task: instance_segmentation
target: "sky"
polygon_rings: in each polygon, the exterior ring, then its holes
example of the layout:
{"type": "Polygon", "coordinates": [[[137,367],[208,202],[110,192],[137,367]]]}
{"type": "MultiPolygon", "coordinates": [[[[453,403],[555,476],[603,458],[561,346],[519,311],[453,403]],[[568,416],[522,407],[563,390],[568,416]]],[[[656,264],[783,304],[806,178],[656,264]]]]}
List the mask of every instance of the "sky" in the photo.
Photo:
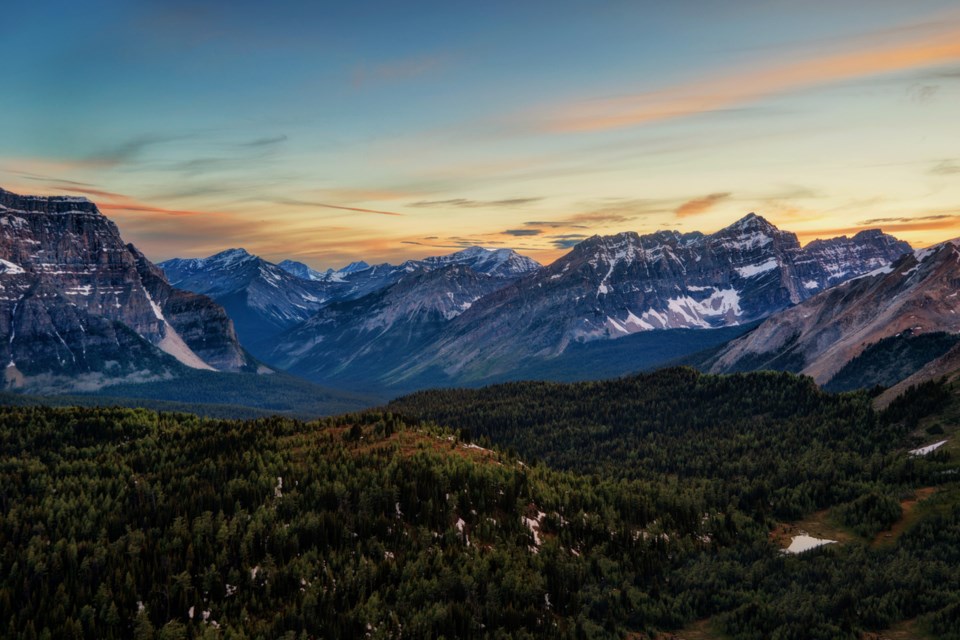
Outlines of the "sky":
{"type": "Polygon", "coordinates": [[[0,187],[20,193],[86,195],[117,223],[123,235],[155,260],[203,256],[238,246],[271,260],[298,259],[316,268],[340,267],[354,260],[392,261],[449,253],[465,246],[510,247],[547,264],[588,236],[626,231],[714,231],[753,211],[804,241],[879,227],[920,247],[960,235],[960,3],[956,0],[683,0],[678,2],[541,0],[468,2],[180,0],[5,1],[0,57],[0,187]]]}

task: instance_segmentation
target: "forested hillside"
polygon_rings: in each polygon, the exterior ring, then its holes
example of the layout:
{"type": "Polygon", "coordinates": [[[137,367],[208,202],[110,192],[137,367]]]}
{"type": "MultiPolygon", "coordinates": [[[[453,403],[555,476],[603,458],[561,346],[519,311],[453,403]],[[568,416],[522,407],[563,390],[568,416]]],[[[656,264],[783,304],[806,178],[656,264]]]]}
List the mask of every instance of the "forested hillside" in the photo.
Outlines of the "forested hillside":
{"type": "Polygon", "coordinates": [[[876,467],[885,466],[905,482],[913,481],[912,471],[901,470],[893,451],[906,433],[900,425],[881,420],[870,408],[865,394],[834,396],[821,391],[811,379],[784,373],[761,373],[724,376],[704,375],[686,367],[612,380],[569,384],[530,382],[512,383],[477,389],[455,389],[419,392],[394,401],[388,408],[409,417],[435,421],[512,448],[526,458],[541,460],[552,467],[616,478],[656,480],[668,476],[703,490],[714,508],[724,508],[731,499],[741,509],[759,516],[796,517],[812,510],[855,497],[873,479],[876,467]]]}
{"type": "MultiPolygon", "coordinates": [[[[712,539],[729,543],[728,548],[704,552],[672,577],[671,590],[688,619],[711,617],[713,627],[734,638],[855,638],[862,630],[875,630],[947,605],[957,597],[960,580],[949,567],[960,559],[960,497],[956,481],[956,443],[925,457],[910,455],[907,449],[957,433],[960,414],[959,390],[934,382],[910,391],[882,414],[871,411],[867,393],[834,395],[823,392],[808,378],[778,372],[714,376],[680,368],[616,380],[573,384],[513,383],[475,390],[455,389],[420,392],[392,402],[388,408],[409,418],[435,421],[519,452],[523,458],[582,473],[680,487],[703,497],[705,511],[740,523],[734,535],[712,539]],[[764,532],[810,515],[843,538],[844,544],[796,557],[771,553],[764,532]],[[909,517],[908,508],[923,488],[934,496],[909,517]]],[[[960,619],[954,607],[930,617],[937,621],[932,638],[960,637],[960,619]]]]}
{"type": "Polygon", "coordinates": [[[389,410],[307,422],[272,417],[242,423],[137,409],[0,408],[0,636],[7,638],[394,638],[653,637],[705,618],[721,638],[853,638],[906,620],[931,637],[960,637],[956,603],[960,593],[960,520],[952,449],[919,458],[903,451],[953,401],[942,385],[928,385],[877,416],[864,395],[829,396],[804,379],[782,373],[718,377],[681,369],[626,380],[570,385],[511,384],[477,391],[421,393],[401,401],[389,410]],[[785,555],[771,530],[826,506],[836,529],[847,532],[841,543],[799,555],[785,555]],[[918,490],[927,496],[908,525],[891,507],[918,490]],[[456,432],[408,417],[419,411],[460,429],[456,432]]]}

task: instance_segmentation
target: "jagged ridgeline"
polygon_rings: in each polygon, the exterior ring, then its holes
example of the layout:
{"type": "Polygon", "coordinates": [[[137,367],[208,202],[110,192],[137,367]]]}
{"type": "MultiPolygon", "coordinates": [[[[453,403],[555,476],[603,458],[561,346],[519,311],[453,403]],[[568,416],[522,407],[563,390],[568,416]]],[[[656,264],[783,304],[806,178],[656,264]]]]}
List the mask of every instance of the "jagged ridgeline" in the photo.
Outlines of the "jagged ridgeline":
{"type": "Polygon", "coordinates": [[[20,196],[0,189],[0,332],[0,355],[5,361],[8,386],[57,386],[67,382],[96,389],[110,379],[142,379],[169,377],[182,367],[228,371],[256,370],[256,364],[239,345],[231,322],[222,308],[207,297],[172,288],[162,273],[133,246],[124,243],[115,224],[100,213],[96,206],[85,198],[20,196]]]}
{"type": "MultiPolygon", "coordinates": [[[[263,351],[267,361],[326,385],[364,379],[397,390],[468,384],[472,385],[539,376],[567,380],[631,373],[666,363],[718,345],[751,328],[751,324],[840,283],[886,266],[910,250],[909,245],[877,230],[812,242],[802,248],[795,234],[778,229],[760,216],[752,214],[712,234],[665,232],[642,235],[633,232],[587,238],[547,267],[508,271],[509,278],[494,277],[470,263],[451,264],[459,253],[447,257],[447,268],[416,269],[397,282],[348,301],[328,304],[306,321],[277,336],[274,349],[263,351]]],[[[357,279],[371,268],[342,276],[357,279]]]]}
{"type": "MultiPolygon", "coordinates": [[[[332,391],[280,374],[258,362],[240,345],[232,322],[223,307],[204,295],[172,287],[162,272],[132,245],[124,243],[115,224],[85,198],[20,196],[0,189],[0,359],[4,368],[4,390],[43,395],[70,393],[99,394],[103,402],[129,403],[123,396],[208,405],[242,405],[314,415],[361,408],[370,404],[370,399],[332,391]]],[[[197,408],[206,413],[247,413],[243,407],[197,408]]],[[[86,397],[79,401],[96,402],[96,398],[86,397]]]]}
{"type": "Polygon", "coordinates": [[[905,379],[915,383],[947,373],[954,362],[952,357],[944,359],[954,345],[960,329],[958,312],[957,284],[960,277],[960,248],[956,239],[905,254],[891,264],[866,275],[841,284],[767,319],[748,335],[733,341],[706,363],[714,372],[766,369],[788,370],[808,374],[827,388],[839,390],[879,384],[887,387],[905,379]],[[929,365],[938,370],[937,375],[918,374],[929,365]]]}
{"type": "Polygon", "coordinates": [[[864,394],[832,396],[790,373],[717,377],[676,370],[630,380],[580,385],[508,385],[472,392],[417,394],[389,410],[305,423],[279,417],[239,423],[140,410],[0,408],[0,617],[3,637],[272,638],[348,637],[649,638],[703,619],[723,638],[852,638],[915,618],[915,628],[946,639],[959,631],[954,610],[960,588],[954,560],[960,552],[960,520],[951,453],[910,457],[912,417],[958,409],[949,390],[929,387],[898,402],[887,415],[874,414],[864,394]],[[842,543],[800,555],[785,555],[769,535],[778,518],[825,506],[858,528],[842,543]],[[919,486],[940,496],[883,547],[866,537],[891,525],[891,504],[919,486]],[[536,446],[519,435],[529,420],[542,421],[552,432],[536,446]],[[461,428],[455,431],[400,416],[428,412],[461,428]],[[544,458],[599,474],[556,471],[536,461],[544,458]],[[582,446],[580,432],[589,432],[601,442],[597,449],[582,446]],[[489,443],[492,437],[521,451],[521,459],[489,443]],[[462,413],[440,413],[451,400],[462,404],[462,413]],[[650,429],[647,414],[664,421],[661,430],[650,429]],[[604,463],[613,441],[623,453],[604,463]],[[678,406],[696,403],[701,416],[678,406]]]}

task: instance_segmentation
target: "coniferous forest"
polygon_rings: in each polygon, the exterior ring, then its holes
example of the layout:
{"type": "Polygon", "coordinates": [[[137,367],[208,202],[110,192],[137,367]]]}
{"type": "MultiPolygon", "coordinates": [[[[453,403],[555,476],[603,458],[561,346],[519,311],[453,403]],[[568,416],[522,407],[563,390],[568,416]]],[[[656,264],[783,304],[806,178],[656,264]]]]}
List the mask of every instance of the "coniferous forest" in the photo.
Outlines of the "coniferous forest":
{"type": "Polygon", "coordinates": [[[0,410],[0,614],[6,638],[467,638],[471,637],[652,638],[698,623],[719,638],[852,638],[905,625],[919,637],[960,638],[960,511],[952,450],[914,457],[906,450],[950,430],[956,406],[952,388],[935,382],[913,390],[882,413],[872,411],[867,393],[830,395],[807,379],[780,372],[709,377],[684,368],[611,381],[574,384],[515,383],[482,389],[423,392],[398,400],[384,410],[307,422],[287,418],[229,421],[132,409],[6,407],[0,410]],[[812,517],[836,534],[837,543],[795,555],[783,553],[784,535],[812,517]]]}

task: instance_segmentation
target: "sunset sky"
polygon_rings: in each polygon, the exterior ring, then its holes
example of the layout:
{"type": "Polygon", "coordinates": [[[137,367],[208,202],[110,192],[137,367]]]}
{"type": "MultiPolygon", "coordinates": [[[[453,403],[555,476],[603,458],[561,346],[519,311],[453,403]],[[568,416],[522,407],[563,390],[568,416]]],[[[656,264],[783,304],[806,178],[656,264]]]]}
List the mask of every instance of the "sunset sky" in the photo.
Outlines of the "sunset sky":
{"type": "Polygon", "coordinates": [[[466,245],[509,246],[547,263],[589,235],[665,229],[714,231],[753,210],[806,241],[876,226],[920,246],[960,235],[960,4],[956,0],[758,1],[685,0],[676,2],[605,1],[277,2],[186,0],[12,1],[4,4],[0,59],[0,187],[23,193],[87,195],[152,259],[202,256],[237,245],[272,260],[294,257],[318,268],[339,267],[353,260],[390,261],[448,253],[466,245]]]}

